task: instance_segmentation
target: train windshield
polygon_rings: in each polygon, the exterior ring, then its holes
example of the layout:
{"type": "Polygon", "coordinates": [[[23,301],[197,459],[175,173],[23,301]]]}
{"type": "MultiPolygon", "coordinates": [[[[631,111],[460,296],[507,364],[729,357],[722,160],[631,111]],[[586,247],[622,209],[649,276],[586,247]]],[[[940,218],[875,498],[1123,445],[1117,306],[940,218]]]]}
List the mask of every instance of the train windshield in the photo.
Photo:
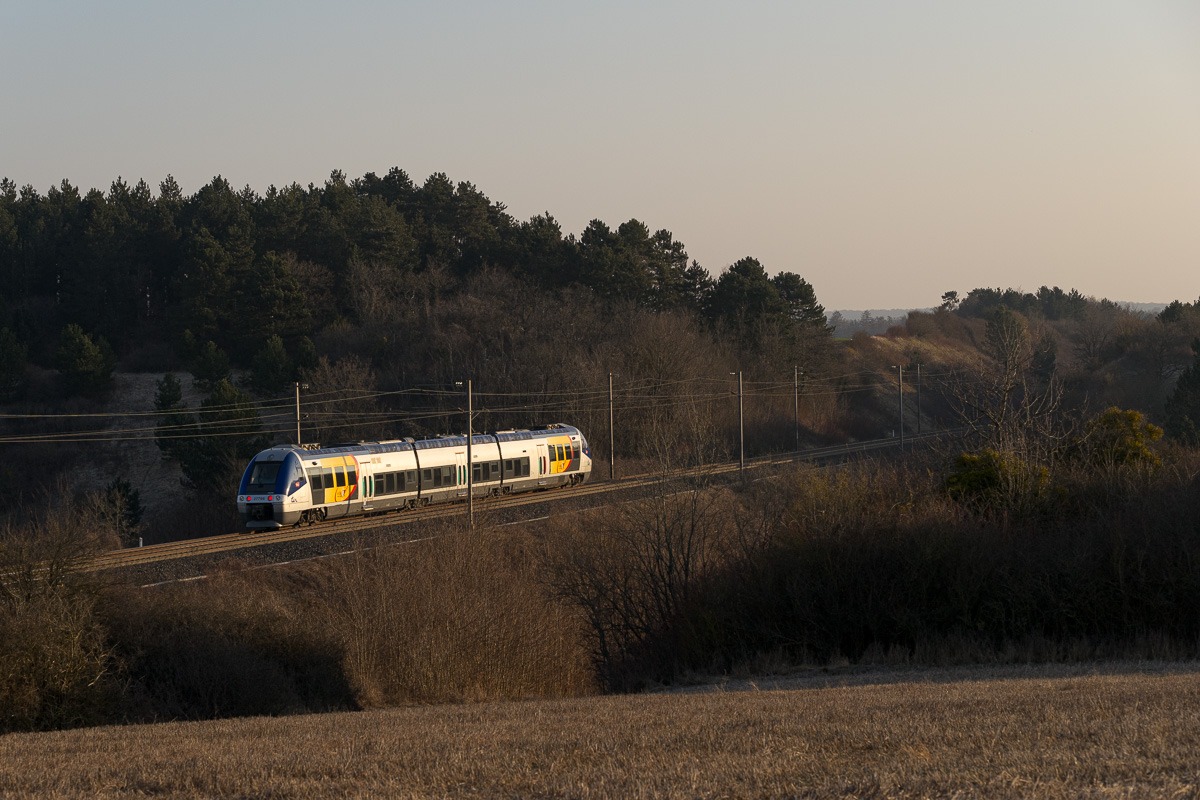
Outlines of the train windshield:
{"type": "Polygon", "coordinates": [[[305,484],[304,475],[300,462],[294,453],[288,453],[280,460],[263,460],[255,459],[246,470],[239,489],[239,494],[290,494],[305,484]]]}
{"type": "Polygon", "coordinates": [[[248,470],[243,493],[260,493],[273,492],[282,462],[255,461],[248,470]]]}

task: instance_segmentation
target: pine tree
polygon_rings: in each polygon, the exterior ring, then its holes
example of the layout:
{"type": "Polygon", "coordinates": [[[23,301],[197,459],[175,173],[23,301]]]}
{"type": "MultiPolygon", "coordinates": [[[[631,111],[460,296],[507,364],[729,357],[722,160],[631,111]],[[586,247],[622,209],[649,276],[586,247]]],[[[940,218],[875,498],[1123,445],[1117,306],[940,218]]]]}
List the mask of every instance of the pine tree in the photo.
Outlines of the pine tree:
{"type": "Polygon", "coordinates": [[[98,336],[95,341],[79,326],[73,323],[66,326],[61,334],[56,355],[56,362],[68,394],[96,395],[108,388],[116,363],[115,355],[106,341],[98,336]]]}

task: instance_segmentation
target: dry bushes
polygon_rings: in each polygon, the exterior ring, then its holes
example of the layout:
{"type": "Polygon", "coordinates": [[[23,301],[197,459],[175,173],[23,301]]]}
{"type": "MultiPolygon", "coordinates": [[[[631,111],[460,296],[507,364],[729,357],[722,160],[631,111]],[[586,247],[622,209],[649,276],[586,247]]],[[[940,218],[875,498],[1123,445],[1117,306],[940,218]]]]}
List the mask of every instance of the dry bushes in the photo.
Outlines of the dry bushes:
{"type": "Polygon", "coordinates": [[[554,604],[536,577],[528,543],[519,537],[465,534],[445,526],[432,540],[353,553],[289,570],[226,572],[204,582],[121,593],[109,606],[105,620],[131,678],[126,713],[138,717],[198,718],[250,714],[275,714],[420,702],[471,701],[584,694],[593,690],[592,676],[579,642],[577,620],[554,604]]]}
{"type": "Polygon", "coordinates": [[[734,493],[664,496],[588,517],[578,530],[560,526],[554,573],[556,590],[587,620],[590,647],[597,672],[610,688],[626,689],[697,673],[743,672],[769,665],[840,662],[941,663],[1049,661],[1100,658],[1194,658],[1200,647],[1200,498],[1194,490],[1195,458],[1176,453],[1166,468],[1129,477],[1128,491],[1113,492],[1110,476],[1083,469],[1055,473],[1056,499],[1033,514],[1006,514],[953,500],[937,471],[909,464],[862,463],[824,469],[802,468],[759,480],[734,493]]]}
{"type": "Polygon", "coordinates": [[[119,670],[96,614],[100,586],[73,570],[77,563],[112,542],[112,532],[103,530],[98,504],[60,492],[47,497],[47,505],[24,520],[7,520],[0,530],[0,731],[78,725],[105,719],[116,699],[119,670]]]}
{"type": "Polygon", "coordinates": [[[770,541],[757,555],[732,565],[708,588],[708,615],[718,617],[725,637],[714,641],[711,660],[730,666],[765,653],[783,652],[794,662],[823,663],[831,659],[951,662],[1073,659],[1103,657],[1194,657],[1200,642],[1200,499],[1196,497],[1189,469],[1165,469],[1152,480],[1143,477],[1138,495],[1094,494],[1085,505],[1071,500],[1089,480],[1080,473],[1066,486],[1056,512],[1027,517],[975,513],[949,500],[936,475],[901,467],[860,467],[808,472],[760,486],[744,495],[742,519],[761,519],[770,541]]]}
{"type": "Polygon", "coordinates": [[[202,718],[234,715],[291,713],[353,707],[354,700],[341,670],[341,648],[335,631],[322,627],[285,581],[260,571],[219,574],[206,582],[145,590],[127,590],[111,597],[106,609],[106,623],[118,653],[127,666],[130,682],[125,712],[133,717],[202,718]]]}
{"type": "Polygon", "coordinates": [[[661,493],[647,500],[593,512],[555,525],[549,555],[550,579],[558,595],[587,621],[589,652],[598,675],[610,689],[633,689],[649,681],[663,681],[671,679],[678,664],[705,658],[708,624],[696,610],[704,604],[704,581],[728,560],[733,528],[730,493],[692,487],[671,495],[664,484],[661,493]]]}
{"type": "Polygon", "coordinates": [[[343,639],[345,672],[361,705],[379,705],[406,702],[437,702],[576,695],[593,691],[592,677],[579,644],[578,625],[573,616],[555,604],[538,579],[529,541],[520,536],[442,530],[439,536],[416,545],[372,551],[337,561],[323,575],[327,603],[322,610],[343,639]]]}

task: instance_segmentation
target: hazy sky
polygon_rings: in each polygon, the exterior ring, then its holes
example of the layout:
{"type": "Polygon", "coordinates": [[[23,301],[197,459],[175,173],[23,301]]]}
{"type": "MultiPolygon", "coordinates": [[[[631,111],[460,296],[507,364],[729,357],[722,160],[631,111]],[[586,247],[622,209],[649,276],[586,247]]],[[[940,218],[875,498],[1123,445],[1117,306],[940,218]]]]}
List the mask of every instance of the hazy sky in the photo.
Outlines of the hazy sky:
{"type": "Polygon", "coordinates": [[[171,173],[190,195],[217,174],[261,192],[272,184],[323,182],[335,168],[352,178],[398,166],[419,183],[435,171],[474,185],[521,220],[548,210],[568,233],[578,233],[595,217],[614,225],[636,216],[654,230],[666,228],[714,275],[745,254],[808,278],[826,308],[928,307],[949,289],[1054,285],[1126,301],[1196,300],[1200,287],[1200,3],[1195,0],[1042,0],[1022,2],[943,0],[528,2],[461,0],[374,2],[75,2],[0,0],[0,174],[44,192],[61,179],[106,190],[116,176],[157,184],[171,173]]]}

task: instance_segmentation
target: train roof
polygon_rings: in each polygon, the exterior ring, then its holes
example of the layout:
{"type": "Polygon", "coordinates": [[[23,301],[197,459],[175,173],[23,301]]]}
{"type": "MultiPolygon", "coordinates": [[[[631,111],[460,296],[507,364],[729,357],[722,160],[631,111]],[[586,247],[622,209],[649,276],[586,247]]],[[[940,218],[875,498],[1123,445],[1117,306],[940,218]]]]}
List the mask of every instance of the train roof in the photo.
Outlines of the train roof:
{"type": "MultiPolygon", "coordinates": [[[[295,445],[282,445],[260,452],[259,457],[269,453],[282,455],[291,452],[299,453],[303,459],[333,455],[351,454],[370,455],[418,450],[465,446],[468,438],[464,433],[421,438],[408,438],[396,440],[351,443],[312,447],[299,447],[295,445]]],[[[579,429],[570,425],[558,423],[538,428],[508,430],[473,434],[472,445],[499,442],[531,440],[556,435],[581,435],[579,429]]]]}

